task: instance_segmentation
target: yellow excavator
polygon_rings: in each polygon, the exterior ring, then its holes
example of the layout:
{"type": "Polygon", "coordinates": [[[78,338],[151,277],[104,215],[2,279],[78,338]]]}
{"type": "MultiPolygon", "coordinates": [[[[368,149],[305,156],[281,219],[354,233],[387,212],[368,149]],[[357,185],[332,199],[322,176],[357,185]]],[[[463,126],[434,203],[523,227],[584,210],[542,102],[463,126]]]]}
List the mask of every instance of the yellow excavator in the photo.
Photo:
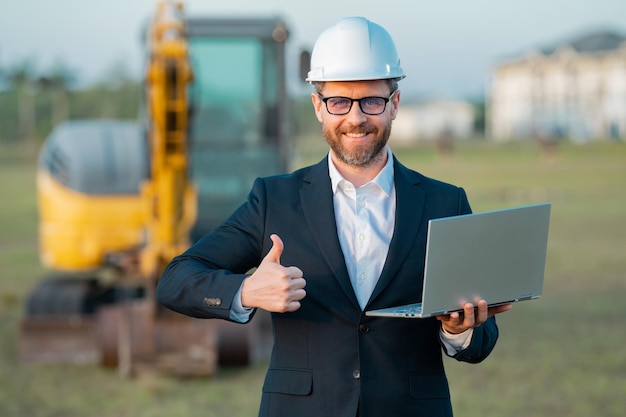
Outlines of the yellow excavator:
{"type": "Polygon", "coordinates": [[[221,364],[245,365],[266,357],[272,345],[268,318],[262,314],[248,325],[193,319],[164,310],[156,304],[154,293],[159,274],[170,259],[220,222],[242,202],[254,178],[286,170],[289,150],[285,138],[288,118],[285,73],[285,43],[289,33],[280,18],[252,19],[184,18],[182,3],[161,2],[146,32],[147,59],[144,121],[100,120],[69,121],[57,126],[46,140],[40,154],[37,177],[40,224],[40,259],[50,273],[28,294],[20,336],[20,356],[23,361],[93,363],[116,367],[125,376],[148,369],[170,374],[208,376],[221,364]]]}

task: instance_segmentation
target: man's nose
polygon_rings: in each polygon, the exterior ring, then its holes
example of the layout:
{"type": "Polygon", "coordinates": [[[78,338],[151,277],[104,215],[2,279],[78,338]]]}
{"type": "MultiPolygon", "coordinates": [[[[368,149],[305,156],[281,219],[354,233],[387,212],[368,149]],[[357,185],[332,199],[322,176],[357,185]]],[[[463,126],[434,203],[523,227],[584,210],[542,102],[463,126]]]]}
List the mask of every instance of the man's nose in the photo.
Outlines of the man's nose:
{"type": "Polygon", "coordinates": [[[357,124],[362,122],[366,120],[367,119],[367,115],[361,110],[360,106],[360,102],[354,101],[350,110],[346,116],[348,120],[349,120],[353,123],[357,124]]]}

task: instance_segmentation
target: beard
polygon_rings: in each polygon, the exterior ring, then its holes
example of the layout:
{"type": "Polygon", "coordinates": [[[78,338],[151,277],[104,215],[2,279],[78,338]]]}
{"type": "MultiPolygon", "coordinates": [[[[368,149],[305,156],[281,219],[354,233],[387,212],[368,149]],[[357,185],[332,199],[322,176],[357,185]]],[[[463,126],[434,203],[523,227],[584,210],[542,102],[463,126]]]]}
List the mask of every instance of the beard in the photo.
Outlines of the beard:
{"type": "Polygon", "coordinates": [[[392,121],[390,119],[383,127],[382,131],[375,127],[365,124],[354,127],[351,129],[339,128],[332,130],[325,126],[323,128],[323,133],[333,153],[345,164],[356,167],[366,167],[378,160],[380,156],[385,154],[383,151],[387,145],[391,132],[392,121]],[[369,142],[354,146],[349,150],[341,140],[342,133],[365,133],[374,135],[374,139],[369,142]]]}

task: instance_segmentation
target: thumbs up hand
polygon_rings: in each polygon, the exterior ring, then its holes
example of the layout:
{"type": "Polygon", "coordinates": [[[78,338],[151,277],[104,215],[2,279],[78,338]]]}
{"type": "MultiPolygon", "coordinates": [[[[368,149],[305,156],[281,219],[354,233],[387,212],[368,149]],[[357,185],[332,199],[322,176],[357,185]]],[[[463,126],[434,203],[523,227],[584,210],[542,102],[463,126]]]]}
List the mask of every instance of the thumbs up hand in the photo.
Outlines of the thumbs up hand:
{"type": "Polygon", "coordinates": [[[302,271],[295,266],[285,267],[281,265],[280,258],[284,249],[284,244],[278,235],[274,234],[269,236],[274,244],[254,273],[243,281],[241,295],[242,305],[247,308],[260,308],[272,312],[292,312],[298,310],[301,306],[300,302],[306,295],[304,288],[306,284],[302,271]]]}

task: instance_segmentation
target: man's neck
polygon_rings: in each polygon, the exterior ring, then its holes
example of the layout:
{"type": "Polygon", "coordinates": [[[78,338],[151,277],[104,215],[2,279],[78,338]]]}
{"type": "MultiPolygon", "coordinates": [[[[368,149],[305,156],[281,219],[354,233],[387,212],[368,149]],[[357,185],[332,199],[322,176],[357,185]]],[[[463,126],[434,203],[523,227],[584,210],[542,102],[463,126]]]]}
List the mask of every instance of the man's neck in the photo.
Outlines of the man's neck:
{"type": "Polygon", "coordinates": [[[348,181],[358,188],[374,179],[386,165],[388,158],[388,153],[387,148],[385,148],[377,155],[365,166],[355,166],[347,164],[337,158],[335,154],[331,151],[331,158],[338,172],[348,181]]]}

